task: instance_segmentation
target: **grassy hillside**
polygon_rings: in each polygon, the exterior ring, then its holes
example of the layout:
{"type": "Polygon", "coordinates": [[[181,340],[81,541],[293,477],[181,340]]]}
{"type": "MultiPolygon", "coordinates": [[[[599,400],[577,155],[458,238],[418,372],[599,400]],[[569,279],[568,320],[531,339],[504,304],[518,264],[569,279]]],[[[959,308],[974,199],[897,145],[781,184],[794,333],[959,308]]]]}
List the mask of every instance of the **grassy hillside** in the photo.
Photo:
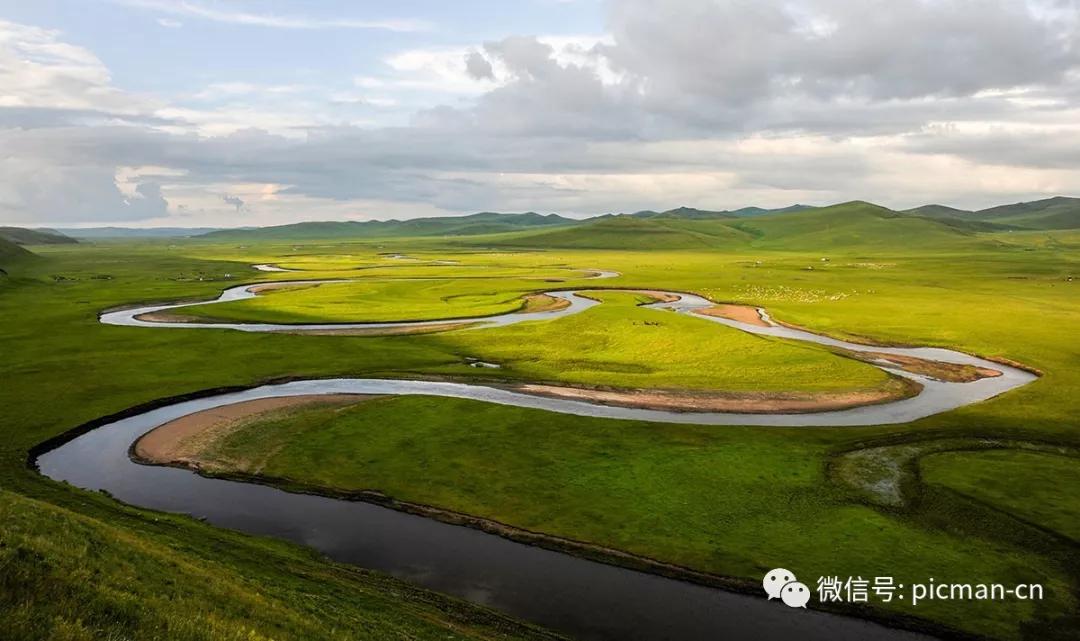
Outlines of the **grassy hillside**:
{"type": "Polygon", "coordinates": [[[1037,201],[1000,206],[975,212],[974,216],[979,219],[1015,225],[1033,229],[1080,229],[1080,198],[1056,197],[1037,201]]]}
{"type": "Polygon", "coordinates": [[[301,548],[205,526],[185,517],[154,514],[118,506],[105,497],[81,496],[74,510],[0,489],[0,629],[4,641],[139,639],[143,641],[331,641],[372,640],[425,641],[514,639],[554,641],[554,636],[474,606],[444,598],[384,576],[328,562],[301,548]]]}
{"type": "Polygon", "coordinates": [[[612,216],[593,219],[573,227],[486,239],[477,238],[473,243],[494,246],[564,249],[653,249],[757,248],[802,250],[821,250],[896,246],[897,242],[913,243],[923,246],[940,247],[974,242],[976,232],[990,232],[1013,228],[995,223],[974,220],[936,219],[905,214],[865,202],[857,201],[820,208],[806,208],[749,216],[735,217],[723,213],[677,210],[645,216],[612,216]]]}
{"type": "Polygon", "coordinates": [[[902,213],[932,218],[947,219],[995,224],[1001,229],[1029,229],[1044,230],[1080,228],[1080,198],[1056,197],[1047,199],[998,206],[977,211],[967,211],[941,205],[928,205],[908,210],[902,213]]]}
{"type": "Polygon", "coordinates": [[[970,233],[940,221],[904,215],[880,206],[860,201],[856,201],[807,211],[763,216],[733,224],[739,229],[753,236],[755,247],[782,249],[815,250],[819,251],[907,246],[922,247],[952,245],[970,240],[970,233]]]}
{"type": "Polygon", "coordinates": [[[15,227],[0,227],[0,239],[4,239],[17,244],[22,245],[55,244],[73,244],[79,242],[78,241],[59,232],[54,230],[44,229],[30,229],[15,227]]]}
{"type": "Polygon", "coordinates": [[[544,215],[531,212],[522,214],[505,214],[486,212],[467,216],[424,218],[406,220],[372,221],[309,222],[247,230],[222,230],[203,235],[202,239],[218,241],[239,239],[253,242],[257,241],[325,239],[353,239],[432,236],[455,236],[500,233],[540,227],[571,224],[577,222],[554,214],[544,215]]]}
{"type": "Polygon", "coordinates": [[[775,213],[791,213],[813,209],[814,207],[798,204],[787,207],[775,209],[768,209],[757,207],[746,207],[735,210],[703,210],[684,206],[661,212],[646,210],[635,213],[631,216],[643,218],[659,218],[707,219],[730,218],[740,218],[751,217],[775,213]]]}
{"type": "Polygon", "coordinates": [[[754,237],[772,242],[784,237],[801,236],[791,248],[810,248],[821,239],[805,236],[821,231],[841,233],[842,238],[827,239],[824,247],[882,242],[892,233],[912,234],[936,242],[943,241],[949,230],[962,233],[1031,229],[1080,229],[1080,199],[1060,197],[972,212],[934,204],[898,212],[860,201],[819,208],[799,205],[773,210],[751,207],[730,211],[703,210],[685,206],[663,211],[646,210],[627,215],[608,215],[582,221],[565,218],[560,215],[479,213],[468,216],[379,221],[312,222],[254,229],[219,230],[198,237],[207,241],[274,241],[291,242],[309,240],[407,238],[514,234],[482,243],[497,246],[603,249],[634,249],[641,242],[655,243],[658,248],[683,249],[726,246],[754,237]],[[698,227],[672,223],[721,223],[698,227]]]}
{"type": "Polygon", "coordinates": [[[508,236],[481,243],[490,246],[595,249],[700,249],[739,245],[748,240],[745,234],[725,224],[725,219],[715,220],[699,220],[661,217],[651,218],[642,218],[631,216],[613,216],[591,220],[569,228],[508,236]]]}
{"type": "Polygon", "coordinates": [[[928,205],[900,212],[860,201],[818,208],[799,205],[773,210],[751,207],[726,212],[683,207],[662,211],[646,210],[627,215],[608,215],[580,221],[554,215],[481,213],[468,216],[382,221],[313,222],[253,229],[215,231],[198,237],[208,241],[291,242],[309,240],[406,238],[503,235],[497,238],[477,238],[476,244],[492,246],[598,249],[636,249],[643,243],[662,249],[691,249],[735,246],[755,239],[765,246],[798,249],[839,247],[863,244],[879,245],[896,240],[898,234],[916,242],[945,243],[971,233],[1032,229],[1080,229],[1080,199],[1054,198],[1036,202],[1002,206],[974,213],[941,205],[928,205]]]}
{"type": "Polygon", "coordinates": [[[930,204],[902,211],[902,213],[918,216],[937,218],[960,218],[971,215],[974,212],[937,204],[930,204]]]}
{"type": "Polygon", "coordinates": [[[768,209],[756,207],[746,207],[729,212],[736,217],[751,217],[776,213],[792,213],[814,209],[817,207],[799,204],[786,207],[774,209],[768,209]]]}
{"type": "Polygon", "coordinates": [[[14,264],[32,256],[33,254],[19,245],[0,237],[0,268],[10,267],[14,264]]]}
{"type": "Polygon", "coordinates": [[[724,211],[717,211],[703,210],[684,206],[673,209],[660,212],[649,210],[640,211],[630,215],[637,218],[647,218],[651,219],[662,218],[703,219],[712,219],[735,218],[731,213],[724,211]]]}

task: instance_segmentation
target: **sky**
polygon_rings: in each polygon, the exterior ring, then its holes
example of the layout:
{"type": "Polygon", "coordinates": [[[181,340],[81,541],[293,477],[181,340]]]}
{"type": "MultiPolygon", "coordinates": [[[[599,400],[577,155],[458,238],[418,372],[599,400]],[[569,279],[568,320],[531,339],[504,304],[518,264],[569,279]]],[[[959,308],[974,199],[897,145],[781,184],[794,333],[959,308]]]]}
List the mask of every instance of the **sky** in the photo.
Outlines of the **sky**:
{"type": "Polygon", "coordinates": [[[245,226],[316,220],[398,219],[489,211],[535,211],[577,216],[690,206],[706,209],[819,205],[862,199],[901,209],[935,202],[969,209],[1059,195],[1080,195],[1080,0],[517,0],[510,2],[399,0],[0,0],[0,224],[35,226],[245,226]]]}

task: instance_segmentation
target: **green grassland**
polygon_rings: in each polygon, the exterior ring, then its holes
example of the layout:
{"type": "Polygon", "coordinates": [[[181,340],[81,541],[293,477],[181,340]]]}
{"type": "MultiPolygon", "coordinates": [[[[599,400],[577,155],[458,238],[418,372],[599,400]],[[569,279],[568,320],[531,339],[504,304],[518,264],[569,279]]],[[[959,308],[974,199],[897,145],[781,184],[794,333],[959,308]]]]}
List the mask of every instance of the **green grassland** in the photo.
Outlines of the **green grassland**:
{"type": "MultiPolygon", "coordinates": [[[[235,322],[301,323],[391,322],[395,320],[432,320],[503,314],[524,310],[528,292],[552,288],[566,282],[584,282],[585,272],[557,269],[539,270],[527,276],[522,269],[489,270],[470,264],[466,265],[435,265],[419,273],[416,269],[368,269],[351,276],[364,281],[303,285],[266,291],[257,298],[218,304],[192,306],[183,310],[183,315],[214,320],[231,320],[235,322]]],[[[299,279],[296,274],[285,273],[286,278],[299,279]]],[[[301,277],[310,278],[310,272],[301,277]]]]}
{"type": "MultiPolygon", "coordinates": [[[[950,478],[928,476],[918,502],[900,508],[877,505],[830,478],[830,464],[850,450],[961,439],[1011,439],[1078,447],[1080,294],[1069,278],[1080,273],[1080,237],[1074,232],[981,232],[863,212],[831,244],[811,247],[799,237],[815,233],[780,213],[725,224],[738,240],[668,249],[646,237],[609,244],[623,249],[525,248],[520,239],[556,230],[461,238],[350,242],[272,241],[244,247],[233,241],[111,243],[38,247],[39,259],[0,259],[0,337],[1,477],[4,517],[0,522],[0,619],[14,638],[427,638],[451,633],[467,638],[528,638],[536,633],[484,612],[374,575],[329,564],[294,546],[223,532],[188,518],[138,510],[43,479],[24,465],[29,448],[86,421],[160,398],[226,385],[248,385],[283,376],[452,376],[456,378],[590,380],[602,375],[621,385],[663,386],[666,374],[622,372],[624,362],[651,369],[659,352],[687,350],[699,324],[702,338],[668,372],[684,386],[695,385],[694,354],[725,355],[745,337],[705,321],[637,308],[620,294],[586,314],[537,325],[420,336],[364,337],[251,334],[224,330],[155,330],[102,326],[95,319],[101,309],[135,302],[210,299],[228,285],[291,278],[461,277],[459,293],[472,293],[474,271],[503,270],[484,287],[518,297],[525,270],[564,268],[620,270],[622,277],[600,282],[566,278],[558,287],[664,288],[767,307],[775,317],[840,336],[952,347],[1022,362],[1045,372],[1040,381],[990,401],[902,426],[831,429],[708,428],[594,420],[446,399],[386,399],[359,406],[339,422],[322,421],[317,411],[274,428],[284,450],[267,460],[273,473],[333,487],[379,488],[394,496],[585,540],[751,582],[772,566],[785,564],[800,575],[860,573],[963,581],[1042,582],[1048,597],[1043,602],[931,603],[899,612],[992,638],[1068,638],[1078,628],[1076,530],[1080,488],[1071,472],[1054,475],[1053,503],[1028,491],[1040,478],[1020,475],[1034,464],[958,455],[946,464],[950,478]],[[597,338],[609,312],[632,320],[657,317],[665,340],[636,346],[618,334],[574,363],[572,333],[597,338]],[[326,465],[329,434],[346,439],[369,465],[326,465]],[[977,493],[970,489],[998,468],[1026,481],[977,493]],[[266,261],[311,270],[300,274],[258,273],[248,265],[266,261]],[[509,371],[468,368],[464,355],[503,360],[509,371]],[[402,252],[423,260],[383,268],[385,252],[402,252]],[[198,611],[210,625],[183,627],[198,611]],[[418,457],[432,477],[414,474],[418,457]],[[1054,509],[1020,509],[1026,502],[1054,509]],[[547,341],[523,347],[513,341],[547,341]]],[[[813,351],[756,340],[782,363],[817,358],[813,351]]],[[[598,247],[617,234],[580,227],[582,247],[598,247]]],[[[775,372],[742,372],[765,386],[784,382],[775,372]]],[[[297,292],[266,296],[288,306],[297,292]]]]}
{"type": "Polygon", "coordinates": [[[602,304],[555,322],[521,324],[481,331],[450,332],[434,339],[481,360],[501,364],[501,376],[532,380],[631,388],[745,391],[829,391],[874,389],[885,385],[892,379],[879,369],[833,355],[821,347],[749,335],[707,320],[639,307],[643,296],[621,292],[588,291],[584,294],[602,300],[602,304]]]}
{"type": "MultiPolygon", "coordinates": [[[[931,577],[981,577],[1014,583],[1050,577],[1052,600],[1041,604],[937,603],[918,609],[919,615],[964,622],[968,631],[992,634],[1008,630],[1003,615],[1026,621],[1045,611],[1066,611],[1075,607],[1068,580],[1049,563],[999,541],[969,538],[960,546],[957,537],[910,519],[890,517],[851,499],[843,489],[828,483],[821,465],[839,434],[798,429],[722,429],[581,418],[467,401],[416,397],[390,397],[364,401],[346,410],[333,407],[301,411],[248,424],[213,446],[205,460],[214,469],[253,474],[285,484],[336,490],[376,490],[399,499],[486,517],[527,530],[593,543],[716,574],[757,577],[788,558],[807,576],[893,576],[905,584],[931,577]],[[460,416],[469,416],[468,429],[462,429],[460,416]]],[[[911,609],[897,603],[894,610],[911,614],[911,609]]]]}
{"type": "Polygon", "coordinates": [[[1008,450],[993,450],[977,452],[943,452],[922,458],[920,468],[924,482],[942,486],[1000,508],[1034,523],[1041,524],[1054,531],[1080,542],[1080,505],[1061,489],[1080,487],[1080,459],[1049,454],[1008,450]]]}
{"type": "MultiPolygon", "coordinates": [[[[585,294],[604,303],[555,323],[533,322],[486,330],[446,333],[433,340],[463,356],[500,364],[503,378],[611,387],[774,392],[860,391],[899,386],[892,378],[873,366],[838,357],[820,347],[749,335],[706,320],[637,307],[655,299],[632,293],[587,290],[585,294]]],[[[479,281],[445,280],[419,280],[371,281],[291,288],[273,291],[248,301],[184,308],[180,313],[206,319],[260,322],[377,321],[445,319],[513,312],[524,308],[522,295],[538,284],[534,281],[503,279],[479,281]]]]}
{"type": "Polygon", "coordinates": [[[367,280],[356,283],[327,283],[316,285],[299,285],[286,289],[270,290],[255,298],[242,301],[184,308],[183,315],[219,321],[251,321],[281,323],[406,321],[452,319],[509,313],[522,310],[525,305],[524,295],[541,287],[537,280],[503,278],[497,282],[487,279],[421,279],[367,280]]]}

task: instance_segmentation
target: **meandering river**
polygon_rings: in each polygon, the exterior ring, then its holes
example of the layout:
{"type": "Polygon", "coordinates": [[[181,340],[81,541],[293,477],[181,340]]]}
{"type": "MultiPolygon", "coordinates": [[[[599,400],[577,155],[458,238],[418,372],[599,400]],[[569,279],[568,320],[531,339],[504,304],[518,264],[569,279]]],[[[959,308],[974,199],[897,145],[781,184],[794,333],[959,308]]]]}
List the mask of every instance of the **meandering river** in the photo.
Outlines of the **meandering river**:
{"type": "MultiPolygon", "coordinates": [[[[387,572],[413,583],[480,603],[582,639],[612,640],[817,639],[916,639],[924,636],[857,619],[810,610],[791,609],[763,597],[733,593],[604,564],[507,540],[487,533],[365,503],[288,492],[265,486],[203,477],[186,470],[136,464],[128,457],[129,447],[141,435],[176,418],[212,408],[260,398],[315,394],[419,394],[463,398],[593,417],[717,425],[808,426],[868,425],[906,422],[981,401],[1036,380],[1035,374],[949,349],[869,347],[777,325],[761,310],[764,327],[716,317],[698,316],[742,331],[859,351],[908,356],[998,370],[1002,375],[966,383],[949,383],[898,370],[894,373],[916,380],[924,387],[918,396],[886,404],[808,414],[752,414],[662,411],[609,406],[543,397],[476,384],[382,379],[338,379],[295,381],[175,403],[100,426],[38,457],[37,464],[45,475],[86,489],[107,491],[120,500],[143,507],[190,514],[220,526],[287,539],[318,549],[333,559],[387,572]]],[[[441,325],[448,321],[290,325],[259,323],[181,323],[144,321],[138,317],[203,303],[146,306],[101,314],[102,323],[142,328],[223,329],[256,332],[441,325]]],[[[547,292],[570,303],[560,310],[455,320],[486,327],[557,318],[582,312],[599,303],[567,289],[547,292]]],[[[670,292],[673,301],[648,306],[669,313],[695,313],[715,304],[699,296],[670,292]]],[[[257,295],[251,290],[264,284],[227,288],[215,302],[240,300],[257,295]]],[[[287,281],[290,285],[340,281],[287,281]]]]}
{"type": "MultiPolygon", "coordinates": [[[[764,310],[758,310],[765,326],[695,313],[716,305],[713,301],[691,294],[653,290],[655,294],[672,298],[674,302],[658,302],[645,307],[685,314],[754,334],[819,344],[858,352],[904,356],[999,371],[1002,375],[961,383],[944,381],[904,371],[886,362],[870,362],[876,366],[919,383],[923,387],[916,396],[892,402],[816,413],[774,414],[718,412],[681,412],[622,407],[538,396],[480,385],[432,382],[349,379],[318,382],[329,390],[331,383],[348,387],[348,392],[450,396],[586,416],[691,424],[785,426],[848,426],[904,423],[988,399],[1036,380],[1037,376],[1021,369],[949,349],[924,347],[883,347],[858,344],[776,324],[764,310]]],[[[562,309],[527,313],[510,313],[481,317],[405,322],[332,323],[314,324],[179,322],[143,320],[143,316],[177,311],[187,307],[251,299],[258,295],[257,290],[268,286],[340,283],[349,281],[303,280],[238,286],[224,290],[216,300],[200,303],[180,303],[144,306],[102,313],[101,323],[130,327],[184,329],[225,329],[252,332],[279,332],[383,329],[468,324],[472,329],[501,326],[540,320],[552,320],[579,313],[601,303],[571,290],[553,290],[545,293],[568,302],[562,309]]]]}

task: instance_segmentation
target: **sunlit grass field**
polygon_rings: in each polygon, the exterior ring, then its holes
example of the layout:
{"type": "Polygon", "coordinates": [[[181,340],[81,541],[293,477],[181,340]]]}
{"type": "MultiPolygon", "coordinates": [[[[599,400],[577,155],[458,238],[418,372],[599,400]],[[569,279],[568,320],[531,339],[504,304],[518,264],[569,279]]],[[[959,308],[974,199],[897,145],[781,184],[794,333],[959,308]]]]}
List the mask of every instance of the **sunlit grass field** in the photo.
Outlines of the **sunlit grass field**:
{"type": "Polygon", "coordinates": [[[536,283],[515,279],[509,282],[410,279],[379,281],[371,280],[358,283],[326,283],[271,290],[254,299],[184,309],[183,314],[213,320],[246,321],[281,323],[409,321],[451,319],[515,312],[524,307],[523,294],[536,287],[536,283]]]}
{"type": "MultiPolygon", "coordinates": [[[[890,386],[891,377],[875,367],[839,357],[818,346],[754,336],[704,320],[638,306],[656,299],[640,294],[601,290],[583,290],[583,294],[604,304],[554,322],[531,322],[511,326],[449,332],[430,339],[466,357],[500,365],[500,376],[513,379],[615,387],[736,391],[789,391],[802,392],[875,389],[890,386]]],[[[375,321],[435,320],[509,313],[525,309],[525,294],[535,290],[536,282],[493,278],[479,283],[471,280],[406,280],[341,283],[272,290],[252,300],[184,308],[181,314],[219,320],[258,322],[318,322],[324,307],[332,320],[375,321]]],[[[566,283],[548,283],[548,287],[566,287],[566,283]]]]}
{"type": "Polygon", "coordinates": [[[804,392],[872,389],[884,386],[892,379],[881,370],[852,360],[844,359],[816,346],[755,336],[706,320],[638,306],[642,298],[631,293],[586,291],[586,295],[597,298],[602,304],[556,322],[521,324],[487,330],[451,332],[436,339],[487,362],[500,363],[505,374],[521,379],[633,388],[741,391],[789,391],[804,392]]]}
{"type": "MultiPolygon", "coordinates": [[[[474,609],[397,586],[401,599],[365,602],[364,592],[382,578],[326,564],[292,546],[220,532],[185,517],[164,517],[49,482],[24,466],[28,449],[81,423],[152,400],[219,386],[248,385],[283,376],[442,376],[478,380],[543,380],[636,387],[759,389],[874,385],[883,373],[815,349],[753,338],[702,320],[637,308],[629,295],[600,293],[608,302],[578,316],[547,323],[419,336],[367,337],[250,334],[225,330],[155,330],[101,326],[95,318],[102,309],[137,302],[208,299],[233,284],[316,278],[370,278],[373,282],[275,293],[228,308],[229,318],[316,320],[389,320],[513,309],[524,292],[561,288],[654,288],[696,292],[714,300],[762,305],[779,319],[831,334],[901,343],[939,345],[1018,361],[1045,373],[1039,381],[993,400],[907,425],[842,429],[708,428],[594,420],[446,399],[384,399],[360,406],[338,421],[324,421],[317,412],[267,431],[284,448],[268,461],[267,473],[317,485],[384,491],[397,498],[432,504],[750,581],[777,564],[805,574],[881,574],[962,581],[1042,582],[1048,595],[1044,602],[935,603],[876,612],[909,615],[991,638],[1065,638],[1077,626],[1078,553],[1065,539],[1080,529],[1080,491],[1073,458],[1052,462],[1016,450],[924,460],[921,501],[901,508],[876,506],[829,479],[829,464],[841,452],[883,443],[1010,439],[1078,447],[1080,324],[1080,240],[1073,233],[988,234],[925,250],[876,244],[822,250],[740,247],[734,250],[488,250],[480,240],[416,239],[362,243],[219,244],[165,241],[34,248],[42,256],[3,266],[11,276],[0,279],[0,404],[4,409],[0,472],[6,518],[0,520],[0,620],[20,622],[11,638],[98,638],[105,629],[140,638],[162,638],[171,607],[208,613],[215,626],[186,628],[170,638],[347,638],[327,631],[366,621],[376,637],[424,638],[451,628],[463,638],[488,638],[491,621],[474,609]],[[328,445],[333,435],[356,453],[357,465],[344,464],[328,445]],[[469,368],[465,355],[502,363],[504,371],[469,368]],[[145,595],[183,589],[182,608],[145,595]],[[304,272],[265,274],[249,267],[271,262],[304,272]],[[251,616],[257,594],[281,617],[251,616]],[[592,269],[619,271],[619,279],[583,280],[592,269]],[[49,534],[64,523],[79,523],[63,541],[49,534]],[[992,486],[980,480],[996,474],[1019,480],[992,486]],[[220,585],[199,581],[204,571],[220,578],[220,585]],[[420,260],[385,259],[390,252],[420,260]],[[1031,492],[1050,477],[1055,486],[1031,492]]],[[[516,639],[534,633],[499,622],[516,639]]]]}

